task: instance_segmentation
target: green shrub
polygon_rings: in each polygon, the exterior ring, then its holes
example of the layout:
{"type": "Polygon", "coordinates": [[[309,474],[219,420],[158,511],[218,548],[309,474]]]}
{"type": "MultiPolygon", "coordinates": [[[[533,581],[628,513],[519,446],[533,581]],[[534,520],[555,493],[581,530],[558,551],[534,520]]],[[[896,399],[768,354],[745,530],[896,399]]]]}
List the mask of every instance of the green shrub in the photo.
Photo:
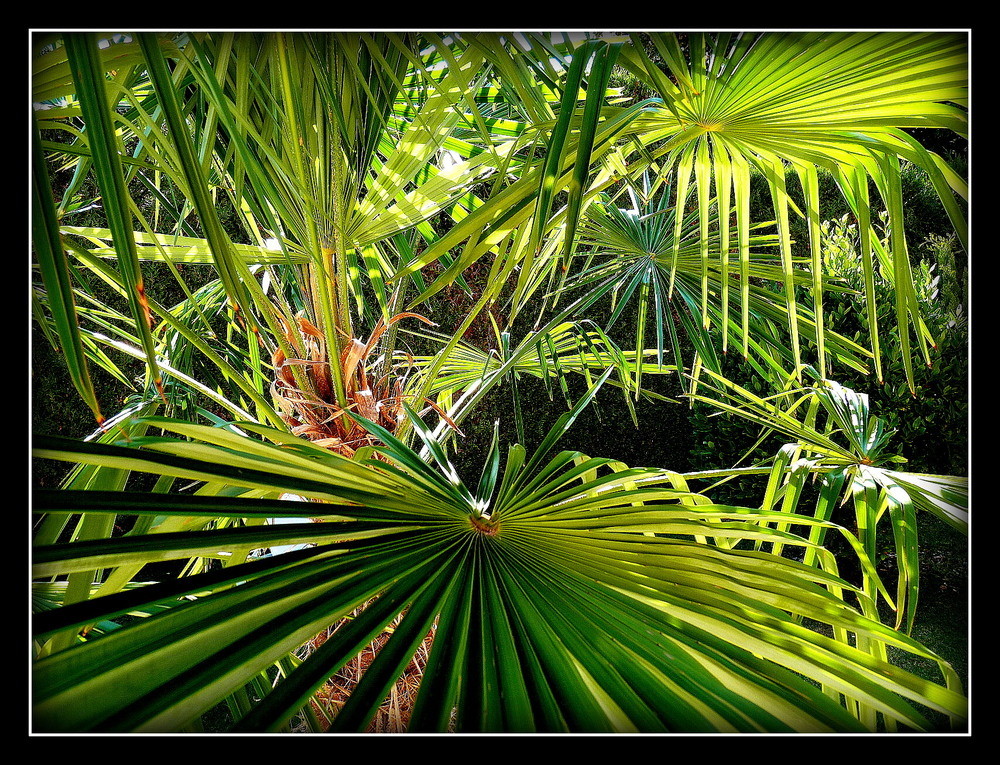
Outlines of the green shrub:
{"type": "MultiPolygon", "coordinates": [[[[895,438],[912,471],[958,475],[967,474],[967,360],[968,326],[966,307],[967,284],[956,266],[954,238],[930,233],[916,250],[922,256],[914,265],[914,281],[918,300],[930,333],[937,340],[930,366],[918,365],[915,369],[916,394],[911,394],[906,384],[900,342],[897,332],[883,329],[880,336],[884,365],[884,383],[878,384],[874,377],[844,372],[837,379],[845,385],[868,392],[874,406],[897,431],[895,438]]],[[[829,275],[843,279],[846,285],[859,292],[863,292],[863,275],[858,255],[856,226],[845,217],[825,223],[823,236],[824,268],[829,275]]],[[[833,328],[860,339],[865,310],[863,299],[846,294],[825,304],[833,328]]],[[[893,288],[887,279],[876,271],[875,292],[880,327],[889,327],[894,306],[893,288]]]]}

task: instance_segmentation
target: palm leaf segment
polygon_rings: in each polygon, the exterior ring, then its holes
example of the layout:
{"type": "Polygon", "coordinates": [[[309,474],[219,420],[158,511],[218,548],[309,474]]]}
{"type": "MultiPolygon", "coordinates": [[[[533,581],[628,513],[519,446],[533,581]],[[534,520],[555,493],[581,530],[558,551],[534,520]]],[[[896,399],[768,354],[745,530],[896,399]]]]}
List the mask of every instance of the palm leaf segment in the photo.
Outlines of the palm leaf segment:
{"type": "Polygon", "coordinates": [[[330,728],[361,731],[429,632],[434,639],[408,729],[480,731],[791,731],[864,730],[880,712],[889,727],[928,725],[905,698],[961,719],[965,706],[950,669],[917,643],[850,608],[837,594],[850,586],[831,573],[774,556],[717,547],[712,541],[762,538],[802,546],[802,538],[758,526],[756,510],[715,505],[675,485],[676,475],[563,452],[545,457],[562,431],[588,401],[567,414],[533,456],[513,445],[502,473],[496,447],[475,489],[461,481],[422,421],[409,413],[430,460],[423,459],[373,422],[364,425],[383,439],[379,460],[360,452],[352,461],[284,433],[254,425],[244,426],[275,441],[270,445],[220,429],[156,418],[147,422],[193,440],[136,436],[127,448],[39,438],[38,456],[149,471],[207,482],[196,495],[63,491],[38,494],[36,508],[50,513],[145,514],[222,518],[299,517],[303,505],[273,499],[287,491],[325,502],[309,508],[329,522],[221,528],[38,547],[34,553],[36,577],[197,555],[227,559],[225,551],[311,542],[312,547],[72,604],[35,615],[36,638],[44,650],[48,639],[129,612],[149,617],[51,653],[35,663],[35,720],[44,730],[176,731],[277,664],[280,680],[236,724],[235,730],[279,730],[330,676],[393,621],[391,634],[330,728]],[[889,644],[940,663],[948,688],[891,668],[884,654],[889,644]],[[363,607],[303,662],[288,657],[302,642],[363,607]],[[801,628],[801,617],[817,620],[861,645],[801,628]]]}
{"type": "MultiPolygon", "coordinates": [[[[967,38],[954,33],[816,33],[686,35],[684,41],[673,35],[654,35],[652,41],[670,76],[664,74],[639,44],[623,49],[620,63],[654,83],[663,99],[663,110],[647,109],[644,141],[662,174],[676,170],[675,203],[683,207],[692,188],[703,218],[713,194],[718,197],[720,219],[737,216],[740,254],[745,258],[749,245],[750,172],[762,174],[770,189],[781,242],[781,257],[793,353],[798,365],[801,358],[789,226],[790,199],[785,169],[797,175],[804,193],[814,279],[820,279],[818,171],[831,173],[865,232],[862,244],[871,337],[877,337],[872,272],[876,255],[897,288],[896,317],[912,389],[909,331],[913,331],[926,361],[930,337],[920,318],[909,268],[902,215],[900,159],[913,163],[929,175],[965,247],[967,226],[956,196],[966,197],[966,183],[939,157],[923,149],[904,128],[941,128],[967,135],[967,38]],[[872,180],[889,214],[892,236],[889,252],[882,251],[871,231],[868,183],[872,180]]],[[[818,367],[825,377],[820,283],[811,287],[817,316],[818,367]]],[[[876,370],[881,378],[881,365],[876,345],[876,370]]]]}

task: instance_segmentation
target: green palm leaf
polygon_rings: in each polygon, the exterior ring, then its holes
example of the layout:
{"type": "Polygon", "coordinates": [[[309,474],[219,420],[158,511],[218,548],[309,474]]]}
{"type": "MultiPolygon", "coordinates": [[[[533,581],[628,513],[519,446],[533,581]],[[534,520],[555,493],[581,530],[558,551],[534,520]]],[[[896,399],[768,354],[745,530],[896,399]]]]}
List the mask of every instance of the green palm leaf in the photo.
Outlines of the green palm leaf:
{"type": "MultiPolygon", "coordinates": [[[[805,214],[814,233],[821,219],[812,190],[815,169],[832,172],[857,217],[867,216],[867,201],[856,193],[870,177],[875,183],[891,218],[893,258],[888,271],[896,286],[898,299],[897,321],[902,339],[912,327],[926,356],[926,332],[916,310],[901,217],[899,159],[913,163],[930,177],[964,244],[966,225],[955,195],[966,196],[965,184],[940,158],[924,150],[902,129],[934,127],[967,134],[967,38],[955,33],[807,32],[799,33],[688,34],[685,43],[667,35],[654,35],[654,43],[674,79],[665,78],[639,44],[623,50],[622,63],[658,88],[665,104],[658,116],[651,109],[643,120],[652,156],[665,166],[679,168],[676,205],[683,205],[692,157],[706,170],[695,179],[698,199],[708,199],[711,180],[717,190],[731,189],[738,209],[749,197],[748,167],[761,172],[770,187],[780,236],[787,318],[795,363],[800,364],[793,270],[787,225],[790,203],[785,183],[785,164],[802,174],[810,194],[805,214]]],[[[822,321],[817,322],[818,339],[822,347],[822,321]]],[[[912,391],[913,380],[908,356],[907,372],[912,391]]],[[[869,289],[865,297],[871,305],[875,297],[869,289]]],[[[870,259],[866,236],[863,257],[870,259]]],[[[739,220],[741,234],[749,221],[739,220]]]]}
{"type": "MultiPolygon", "coordinates": [[[[727,257],[719,257],[721,242],[735,241],[741,235],[733,228],[720,226],[716,208],[679,215],[665,194],[657,201],[628,211],[606,198],[593,206],[581,233],[581,243],[589,247],[588,266],[568,281],[567,288],[583,295],[588,303],[610,293],[613,305],[604,327],[609,330],[631,306],[636,313],[635,341],[637,350],[646,345],[647,321],[654,324],[657,354],[662,358],[669,345],[679,367],[701,362],[714,372],[721,372],[716,339],[708,329],[722,327],[722,352],[726,353],[729,335],[742,334],[746,358],[768,378],[783,379],[782,369],[794,363],[795,351],[786,347],[788,340],[775,337],[769,327],[788,325],[788,306],[773,287],[786,281],[786,272],[780,257],[772,252],[781,239],[772,234],[746,232],[746,247],[737,272],[731,271],[727,257]],[[680,337],[684,335],[697,354],[696,362],[686,362],[680,337]],[[730,287],[735,280],[741,285],[738,292],[730,287]],[[775,365],[776,355],[783,362],[775,365]]],[[[795,306],[797,332],[817,342],[824,333],[827,337],[825,348],[842,363],[865,371],[868,352],[856,343],[836,333],[822,330],[820,318],[800,306],[795,306]]],[[[816,279],[803,270],[794,271],[792,285],[816,285],[816,279]]],[[[819,291],[842,289],[827,278],[819,278],[819,291]]]]}
{"type": "Polygon", "coordinates": [[[103,62],[98,54],[97,39],[90,34],[77,33],[66,35],[65,43],[69,65],[78,90],[82,112],[90,128],[87,139],[93,161],[94,170],[105,201],[109,222],[117,248],[122,280],[132,317],[144,351],[151,380],[160,389],[162,383],[155,356],[147,297],[132,232],[132,214],[120,157],[120,140],[114,128],[104,76],[103,62]]]}
{"type": "MultiPolygon", "coordinates": [[[[419,418],[413,424],[431,454],[431,463],[370,422],[385,444],[379,458],[353,462],[261,426],[245,426],[273,440],[259,443],[223,430],[156,418],[147,423],[193,438],[137,437],[125,448],[40,439],[36,455],[155,472],[209,482],[198,495],[137,497],[128,512],[235,519],[302,512],[302,504],[272,499],[287,491],[331,502],[308,507],[327,523],[203,531],[52,545],[36,548],[37,575],[192,555],[221,555],[235,547],[315,540],[313,547],[47,610],[36,617],[37,638],[127,612],[144,611],[149,617],[39,659],[34,670],[35,722],[44,730],[177,731],[324,628],[375,600],[298,666],[241,721],[236,729],[280,729],[313,692],[397,614],[405,615],[333,724],[336,730],[362,730],[418,645],[433,627],[433,645],[410,726],[415,730],[449,730],[455,709],[463,731],[787,731],[862,730],[862,722],[808,679],[882,714],[889,725],[925,726],[905,698],[960,718],[964,703],[958,693],[891,668],[880,651],[889,644],[939,662],[951,684],[950,670],[915,642],[863,616],[833,593],[852,588],[833,574],[775,556],[713,545],[710,540],[763,538],[809,548],[808,542],[785,532],[761,530],[758,510],[713,505],[672,485],[669,474],[564,452],[547,457],[557,438],[588,401],[564,417],[533,457],[514,445],[493,492],[488,479],[479,495],[460,480],[419,418]],[[800,627],[803,616],[865,638],[865,650],[800,627]]],[[[119,513],[126,498],[115,493],[40,494],[40,512],[119,513]]]]}
{"type": "Polygon", "coordinates": [[[81,397],[91,409],[98,423],[104,420],[90,376],[81,336],[76,318],[76,307],[72,292],[72,284],[66,260],[62,256],[62,245],[59,237],[57,213],[52,197],[47,172],[41,152],[37,129],[32,131],[32,159],[33,163],[32,208],[33,239],[42,282],[48,294],[48,305],[72,381],[81,397]]]}

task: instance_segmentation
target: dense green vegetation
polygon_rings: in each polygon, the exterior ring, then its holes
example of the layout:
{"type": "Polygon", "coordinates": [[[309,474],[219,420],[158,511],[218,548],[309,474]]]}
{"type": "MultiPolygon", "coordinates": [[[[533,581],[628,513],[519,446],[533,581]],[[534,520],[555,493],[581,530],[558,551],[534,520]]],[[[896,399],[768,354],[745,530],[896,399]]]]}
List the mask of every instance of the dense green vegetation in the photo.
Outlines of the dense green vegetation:
{"type": "Polygon", "coordinates": [[[966,725],[964,621],[967,488],[967,271],[964,168],[967,39],[958,33],[820,33],[676,35],[245,33],[39,36],[35,42],[33,175],[34,723],[36,732],[383,730],[490,732],[963,731],[966,725]]]}

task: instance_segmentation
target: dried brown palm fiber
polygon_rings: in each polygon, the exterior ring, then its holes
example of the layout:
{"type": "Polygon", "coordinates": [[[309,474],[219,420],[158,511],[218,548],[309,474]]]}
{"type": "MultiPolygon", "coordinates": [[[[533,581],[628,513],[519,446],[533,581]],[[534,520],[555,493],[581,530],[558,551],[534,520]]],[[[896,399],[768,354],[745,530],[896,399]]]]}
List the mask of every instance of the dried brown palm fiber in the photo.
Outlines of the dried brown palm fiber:
{"type": "MultiPolygon", "coordinates": [[[[403,312],[384,322],[381,318],[366,342],[355,338],[347,342],[338,359],[346,395],[346,406],[341,406],[334,400],[330,381],[329,362],[325,357],[327,345],[322,333],[303,316],[296,317],[297,330],[293,331],[288,322],[281,320],[289,347],[302,354],[303,358],[288,359],[279,348],[272,356],[275,373],[271,388],[279,413],[295,435],[300,435],[323,447],[349,457],[362,447],[375,445],[379,442],[353,418],[344,416],[348,411],[376,423],[393,433],[404,416],[403,403],[405,399],[401,376],[386,373],[372,380],[369,375],[372,355],[379,341],[390,326],[405,318],[415,318],[432,325],[429,319],[411,312],[403,312]],[[309,391],[300,388],[292,369],[301,366],[309,391]]],[[[428,411],[433,410],[457,431],[457,426],[435,402],[424,398],[428,411]]]]}
{"type": "MultiPolygon", "coordinates": [[[[371,733],[401,733],[406,731],[419,688],[422,676],[434,639],[436,622],[415,652],[413,657],[376,712],[365,731],[371,733]]],[[[310,702],[325,731],[348,699],[381,649],[405,614],[396,617],[378,636],[324,683],[314,694],[310,702]]],[[[307,654],[322,644],[349,619],[345,619],[306,643],[307,654]]],[[[363,607],[356,610],[352,617],[363,611],[363,607]]]]}

